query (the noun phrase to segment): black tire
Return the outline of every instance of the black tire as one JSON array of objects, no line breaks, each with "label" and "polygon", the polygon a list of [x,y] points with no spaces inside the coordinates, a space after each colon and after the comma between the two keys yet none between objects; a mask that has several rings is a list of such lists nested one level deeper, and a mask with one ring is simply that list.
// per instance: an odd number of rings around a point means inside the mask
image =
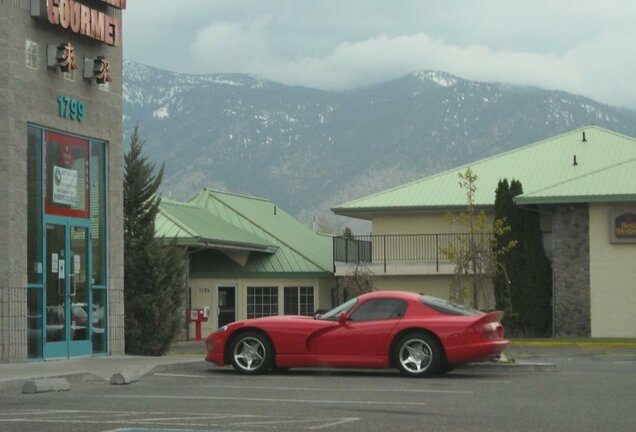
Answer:
[{"label": "black tire", "polygon": [[232,365],[237,372],[243,374],[259,374],[267,372],[273,366],[273,349],[270,340],[260,333],[251,331],[240,333],[232,342],[230,349],[230,356]]},{"label": "black tire", "polygon": [[436,339],[430,335],[422,332],[413,332],[402,335],[395,345],[393,362],[398,369],[403,375],[411,377],[428,377],[440,373],[445,363],[442,350]]}]

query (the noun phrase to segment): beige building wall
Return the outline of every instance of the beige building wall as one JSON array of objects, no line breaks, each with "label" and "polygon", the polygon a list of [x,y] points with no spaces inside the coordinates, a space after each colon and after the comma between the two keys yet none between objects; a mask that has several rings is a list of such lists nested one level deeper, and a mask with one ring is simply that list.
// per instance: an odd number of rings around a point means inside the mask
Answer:
[{"label": "beige building wall", "polygon": [[[335,285],[335,278],[263,278],[259,279],[251,278],[218,278],[216,279],[191,279],[191,304],[193,309],[210,307],[210,318],[208,322],[202,323],[202,335],[204,339],[210,333],[218,328],[217,304],[218,286],[234,286],[236,290],[236,320],[247,319],[247,287],[278,287],[278,306],[279,314],[282,315],[284,310],[284,287],[303,286],[314,286],[314,309],[331,309],[331,290]],[[193,339],[195,332],[195,323],[190,323],[190,334]]]},{"label": "beige building wall", "polygon": [[[395,235],[418,234],[464,233],[469,230],[464,226],[450,223],[446,216],[447,212],[423,212],[419,213],[411,213],[380,215],[374,215],[372,222],[372,235]],[[488,210],[486,213],[489,219],[489,227],[492,223],[492,214]],[[460,209],[457,213],[462,212]]]},{"label": "beige building wall", "polygon": [[444,217],[445,213],[415,213],[411,214],[401,214],[377,215],[373,217],[372,226],[372,235],[395,235],[418,234],[454,233],[463,231],[459,227],[451,225]]},{"label": "beige building wall", "polygon": [[[626,208],[624,205],[590,204],[590,280],[591,302],[591,337],[636,337],[636,244],[616,244],[610,243],[610,209]],[[636,204],[627,208],[634,209]]]},{"label": "beige building wall", "polygon": [[[448,300],[450,296],[450,291],[453,281],[453,275],[420,275],[418,276],[385,276],[377,277],[374,281],[374,290],[390,290],[409,291],[432,296]],[[479,310],[490,310],[494,308],[494,294],[492,285],[488,283],[480,300]],[[470,301],[467,297],[466,302]]]},{"label": "beige building wall", "polygon": [[445,275],[441,276],[387,276],[377,277],[374,281],[374,290],[394,290],[415,292],[423,294],[430,295],[444,299],[449,299],[449,288],[452,282],[452,276]]},{"label": "beige building wall", "polygon": [[[410,214],[406,213],[400,214],[374,215],[372,223],[372,235],[406,235],[429,234],[463,233],[467,231],[465,226],[450,223],[445,216],[447,212],[422,212]],[[452,284],[452,268],[446,263],[442,263],[442,272],[447,274],[432,274],[423,271],[418,275],[385,275],[377,273],[374,283],[374,289],[381,290],[402,290],[416,292],[430,295],[445,299],[449,298],[450,288]],[[481,309],[490,309],[494,307],[494,296],[490,285],[486,290],[480,305]],[[488,224],[492,224],[492,214],[488,211],[489,220]],[[389,247],[387,253],[390,259],[391,251]],[[374,260],[379,257],[374,256]]]}]

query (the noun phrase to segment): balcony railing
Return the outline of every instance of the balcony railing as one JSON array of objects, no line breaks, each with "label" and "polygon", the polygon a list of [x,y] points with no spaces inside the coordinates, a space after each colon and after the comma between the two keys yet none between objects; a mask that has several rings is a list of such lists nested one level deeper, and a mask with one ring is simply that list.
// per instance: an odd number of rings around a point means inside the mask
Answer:
[{"label": "balcony railing", "polygon": [[462,244],[460,238],[468,234],[415,234],[413,235],[377,235],[346,237],[334,237],[333,242],[333,249],[334,263],[383,263],[385,268],[387,262],[434,262],[439,270],[439,262],[447,260],[440,251],[440,247],[446,247],[452,244],[458,247]]},{"label": "balcony railing", "polygon": [[[448,259],[441,253],[440,248],[452,245],[458,248],[467,243],[461,239],[468,237],[469,233],[438,233],[434,234],[381,235],[343,237],[333,237],[333,251],[334,269],[337,263],[352,264],[362,263],[369,264],[382,264],[386,273],[387,263],[434,263],[438,272],[440,263],[447,263]],[[543,233],[543,241],[549,258],[552,254],[552,233]]]}]

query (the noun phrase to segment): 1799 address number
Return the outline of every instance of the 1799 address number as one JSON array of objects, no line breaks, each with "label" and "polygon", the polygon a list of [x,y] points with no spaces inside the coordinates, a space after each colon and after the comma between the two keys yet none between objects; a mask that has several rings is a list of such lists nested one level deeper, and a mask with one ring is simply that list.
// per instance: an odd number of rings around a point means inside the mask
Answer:
[{"label": "1799 address number", "polygon": [[84,120],[86,116],[85,106],[83,102],[67,96],[58,96],[59,116],[63,118],[69,118],[80,122]]}]

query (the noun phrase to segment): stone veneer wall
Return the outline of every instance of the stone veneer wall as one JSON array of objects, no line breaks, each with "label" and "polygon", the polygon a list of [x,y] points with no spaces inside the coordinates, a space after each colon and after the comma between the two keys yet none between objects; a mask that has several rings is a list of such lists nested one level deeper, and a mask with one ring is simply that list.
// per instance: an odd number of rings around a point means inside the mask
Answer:
[{"label": "stone veneer wall", "polygon": [[568,204],[556,206],[555,211],[554,291],[555,315],[555,337],[589,337],[591,333],[590,280],[589,210],[588,204]]}]

